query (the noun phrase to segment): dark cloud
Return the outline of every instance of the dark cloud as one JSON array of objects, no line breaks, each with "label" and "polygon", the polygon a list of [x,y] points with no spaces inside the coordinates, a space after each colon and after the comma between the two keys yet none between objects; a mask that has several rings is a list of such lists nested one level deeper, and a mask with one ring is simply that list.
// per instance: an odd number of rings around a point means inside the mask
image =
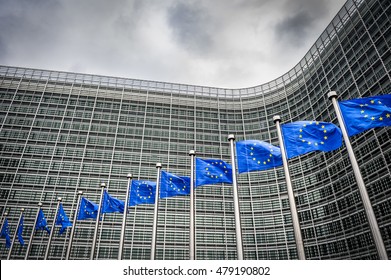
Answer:
[{"label": "dark cloud", "polygon": [[0,64],[7,65],[89,73],[171,82],[225,87],[229,88],[244,87],[270,81],[287,71],[302,58],[343,4],[344,0],[201,0],[120,0],[116,1],[98,0],[50,0],[0,0]]},{"label": "dark cloud", "polygon": [[210,50],[213,46],[213,23],[212,23],[207,10],[205,10],[199,5],[193,2],[178,2],[168,9],[168,23],[172,30],[176,42],[192,52],[199,54],[204,54]]}]

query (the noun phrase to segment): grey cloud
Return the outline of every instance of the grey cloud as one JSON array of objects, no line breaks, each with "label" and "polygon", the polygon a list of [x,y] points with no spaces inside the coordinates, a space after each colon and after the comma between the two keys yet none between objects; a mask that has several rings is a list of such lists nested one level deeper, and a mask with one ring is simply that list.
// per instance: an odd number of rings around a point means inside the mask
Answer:
[{"label": "grey cloud", "polygon": [[195,54],[205,54],[213,45],[213,40],[212,36],[213,32],[213,24],[209,17],[208,11],[203,9],[202,7],[192,2],[178,2],[168,9],[168,23],[172,30],[176,42]]}]

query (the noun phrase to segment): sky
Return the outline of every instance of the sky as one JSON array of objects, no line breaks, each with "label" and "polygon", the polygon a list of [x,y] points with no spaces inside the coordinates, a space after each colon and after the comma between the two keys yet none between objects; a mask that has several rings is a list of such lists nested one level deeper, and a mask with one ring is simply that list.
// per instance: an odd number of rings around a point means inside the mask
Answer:
[{"label": "sky", "polygon": [[112,76],[175,83],[226,88],[244,88],[262,84],[277,78],[292,69],[304,56],[344,4],[345,0],[109,0],[0,0],[0,65],[14,66]]}]

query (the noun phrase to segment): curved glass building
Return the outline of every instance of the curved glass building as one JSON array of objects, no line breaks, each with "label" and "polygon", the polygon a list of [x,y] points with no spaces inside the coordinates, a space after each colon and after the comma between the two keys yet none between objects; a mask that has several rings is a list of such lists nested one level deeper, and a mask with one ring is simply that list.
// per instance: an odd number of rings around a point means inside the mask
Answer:
[{"label": "curved glass building", "polygon": [[[156,180],[156,163],[161,162],[164,170],[183,176],[190,176],[190,158],[187,152],[194,149],[199,157],[220,159],[230,162],[228,135],[235,134],[236,140],[259,139],[278,146],[277,132],[272,116],[281,115],[282,123],[303,120],[315,120],[338,123],[332,104],[327,97],[328,91],[337,91],[340,100],[391,93],[391,0],[348,0],[305,56],[295,67],[281,77],[260,86],[240,89],[217,88],[4,66],[0,66],[0,214],[8,213],[11,235],[15,232],[20,210],[24,208],[24,238],[27,242],[31,234],[39,201],[50,226],[53,220],[58,197],[62,197],[65,211],[73,222],[77,201],[77,193],[80,189],[89,200],[98,202],[103,180],[112,196],[124,200],[127,186],[127,173],[132,173],[134,179]],[[298,157],[289,161],[292,180],[307,259],[378,259],[377,254],[345,146],[330,153],[317,152]],[[238,179],[244,252],[244,259],[297,259],[297,254],[283,168],[279,167],[270,170],[239,174]],[[196,259],[237,259],[232,188],[230,184],[200,186],[196,191]],[[350,138],[352,143],[389,256],[391,251],[391,129],[387,127],[370,130]],[[189,259],[189,196],[160,199],[157,238],[157,259]],[[149,259],[152,232],[153,206],[144,204],[131,208],[127,219],[123,259]],[[98,231],[96,259],[117,259],[122,214],[105,214]],[[77,221],[70,259],[89,259],[95,220]],[[71,230],[58,236],[56,228],[49,253],[48,259],[65,259]],[[38,230],[33,237],[28,259],[43,259],[48,241],[48,233]],[[25,259],[26,247],[16,243],[11,253],[10,259]],[[1,238],[0,259],[6,259],[9,251]]]}]

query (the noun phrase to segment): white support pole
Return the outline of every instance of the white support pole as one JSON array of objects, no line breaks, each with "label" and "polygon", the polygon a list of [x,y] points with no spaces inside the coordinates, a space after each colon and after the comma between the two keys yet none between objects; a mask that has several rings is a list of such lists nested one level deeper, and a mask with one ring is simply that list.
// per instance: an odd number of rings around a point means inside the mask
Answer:
[{"label": "white support pole", "polygon": [[25,258],[25,260],[27,260],[31,247],[34,234],[36,225],[40,210],[41,210],[42,204],[40,201],[38,204],[38,207],[34,223],[30,237],[26,251]]},{"label": "white support pole", "polygon": [[328,93],[328,98],[332,101],[336,114],[341,129],[345,144],[353,170],[361,198],[364,206],[365,212],[367,218],[377,251],[378,255],[381,260],[387,260],[388,258],[387,252],[385,248],[384,242],[380,232],[376,218],[371,204],[368,193],[359,168],[349,137],[347,131],[337,100],[337,94],[334,90]]},{"label": "white support pole", "polygon": [[190,185],[190,216],[189,223],[190,221],[189,230],[189,259],[191,260],[195,260],[196,258],[195,245],[195,196],[194,175],[194,166],[195,156],[196,154],[194,150],[189,150],[189,154],[191,158],[191,164]]},{"label": "white support pole", "polygon": [[71,230],[69,242],[67,251],[66,256],[66,260],[70,260],[69,259],[71,252],[73,240],[75,230],[76,226],[77,219],[79,211],[80,204],[81,198],[81,197],[83,193],[82,191],[78,191],[78,197],[77,201],[76,210],[74,214],[73,225]]},{"label": "white support pole", "polygon": [[22,208],[21,211],[18,221],[17,228],[16,226],[15,232],[13,236],[12,243],[11,241],[11,246],[10,246],[7,258],[8,261],[10,259],[13,247],[13,246],[15,242],[19,227],[23,214],[24,210],[24,208]]},{"label": "white support pole", "polygon": [[55,229],[56,218],[57,218],[59,207],[62,199],[63,198],[59,197],[57,199],[57,205],[54,218],[53,219],[52,227],[51,228],[48,243],[46,248],[45,257],[44,255],[44,260],[47,260],[49,253],[52,239]]},{"label": "white support pole", "polygon": [[232,134],[231,133],[228,137],[228,141],[230,142],[231,160],[232,169],[233,189],[234,214],[235,218],[236,239],[237,251],[237,259],[239,260],[243,260],[244,258],[241,227],[240,212],[238,189],[236,173],[235,152],[234,144],[235,138],[236,137]]},{"label": "white support pole", "polygon": [[276,125],[279,142],[282,156],[283,163],[283,167],[285,175],[288,197],[292,219],[294,234],[298,256],[299,260],[305,260],[305,252],[300,225],[297,211],[294,194],[289,170],[287,157],[283,139],[280,125],[281,119],[279,115],[273,117],[273,120]]},{"label": "white support pole", "polygon": [[99,227],[100,215],[101,213],[103,196],[106,185],[106,184],[102,182],[100,186],[101,188],[101,193],[99,203],[97,216],[96,221],[94,234],[93,241],[91,249],[90,258],[90,260],[93,260],[94,258],[95,249],[97,240],[98,231]]},{"label": "white support pole", "polygon": [[156,192],[155,196],[154,215],[153,223],[152,236],[151,251],[151,255],[150,259],[155,261],[156,255],[156,246],[157,234],[158,214],[160,186],[160,179],[162,164],[160,163],[155,164],[158,171],[157,172]]},{"label": "white support pole", "polygon": [[124,239],[125,237],[126,222],[128,211],[129,197],[131,185],[132,175],[133,174],[129,173],[127,175],[127,185],[125,203],[123,216],[122,223],[121,232],[119,248],[118,256],[118,260],[122,260],[123,256]]}]

